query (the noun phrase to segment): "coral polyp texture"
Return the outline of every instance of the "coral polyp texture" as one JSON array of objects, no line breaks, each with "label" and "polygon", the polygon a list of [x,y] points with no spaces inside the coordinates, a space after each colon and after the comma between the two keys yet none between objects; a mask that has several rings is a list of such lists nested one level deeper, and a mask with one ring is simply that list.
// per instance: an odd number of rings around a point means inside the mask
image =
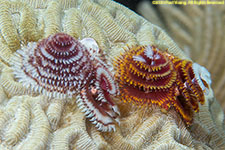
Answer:
[{"label": "coral polyp texture", "polygon": [[[0,7],[0,138],[0,150],[39,150],[102,149],[125,150],[182,149],[188,150],[199,149],[225,149],[224,114],[213,94],[210,84],[210,74],[202,67],[192,61],[161,28],[147,21],[124,6],[109,0],[50,0],[46,1],[38,0],[0,0]],[[185,93],[192,95],[186,104],[180,104],[191,110],[199,109],[198,113],[192,113],[193,123],[187,126],[178,111],[172,108],[175,104],[167,103],[138,108],[130,103],[123,103],[115,77],[116,69],[112,64],[119,55],[125,53],[124,49],[129,49],[131,45],[154,45],[153,60],[150,64],[161,67],[164,73],[154,70],[157,75],[164,76],[165,83],[160,82],[153,86],[170,90],[163,96],[171,100],[170,93],[180,102],[184,102]],[[193,85],[198,89],[202,89],[205,101],[204,105],[199,105],[195,98],[202,95],[194,92]],[[139,54],[130,59],[145,61],[147,55]],[[179,82],[185,90],[179,90],[179,86],[174,86],[179,74],[183,80]],[[191,67],[195,75],[194,80],[185,78],[191,75],[190,69]],[[175,61],[182,66],[176,65],[184,71],[171,71],[175,69]],[[73,64],[80,68],[78,72],[72,73]],[[70,73],[76,75],[78,79],[69,76],[68,69]],[[57,63],[51,60],[51,56],[57,58]],[[44,80],[48,77],[52,78],[51,83]],[[47,49],[43,49],[47,43],[51,44]],[[90,60],[82,64],[82,59]],[[69,83],[77,85],[67,87]],[[146,85],[143,82],[140,91]],[[79,59],[81,53],[79,64],[74,59]],[[73,62],[66,61],[73,57]],[[170,85],[172,90],[164,85]],[[162,111],[162,106],[168,110]],[[53,85],[55,76],[58,77]],[[91,75],[84,75],[90,71]],[[82,74],[87,77],[81,79]],[[101,131],[115,131],[116,132],[103,132]],[[58,67],[58,73],[54,67]],[[130,99],[124,98],[125,102]],[[159,62],[156,60],[166,60]],[[65,67],[65,71],[60,67]],[[37,74],[39,77],[35,81]],[[159,78],[156,74],[154,78]],[[150,93],[149,88],[146,93]]]},{"label": "coral polyp texture", "polygon": [[[193,118],[192,109],[198,112],[199,110],[198,101],[203,105],[205,100],[203,90],[208,90],[211,80],[202,78],[200,76],[199,68],[205,68],[199,65],[193,69],[192,62],[190,61],[180,59],[171,55],[166,52],[162,52],[154,46],[146,45],[148,46],[134,46],[125,50],[125,53],[118,57],[115,62],[115,67],[117,70],[116,76],[119,83],[121,94],[122,100],[136,103],[142,105],[148,105],[155,104],[162,107],[163,109],[168,110],[172,105],[178,111],[186,123],[189,124],[191,123]],[[205,72],[210,75],[206,69]]]}]

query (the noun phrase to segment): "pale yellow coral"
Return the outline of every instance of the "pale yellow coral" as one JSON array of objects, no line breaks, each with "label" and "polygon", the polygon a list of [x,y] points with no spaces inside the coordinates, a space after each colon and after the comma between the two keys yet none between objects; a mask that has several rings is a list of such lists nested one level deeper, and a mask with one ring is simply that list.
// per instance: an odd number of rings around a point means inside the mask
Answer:
[{"label": "pale yellow coral", "polygon": [[[72,149],[159,149],[225,149],[224,133],[223,114],[218,104],[212,94],[206,97],[206,104],[200,108],[200,112],[195,115],[193,125],[187,127],[182,121],[176,111],[172,109],[167,112],[161,110],[155,106],[138,108],[129,104],[125,104],[114,98],[120,109],[121,113],[120,119],[122,124],[116,126],[116,132],[104,133],[99,132],[85,117],[76,106],[75,99],[62,100],[60,99],[49,99],[22,86],[14,76],[10,67],[11,61],[11,57],[16,50],[26,46],[27,43],[39,40],[57,32],[65,32],[79,39],[90,37],[95,39],[102,50],[109,56],[108,61],[119,55],[122,51],[130,46],[138,44],[153,44],[183,59],[190,59],[161,28],[152,24],[120,4],[114,2],[109,0],[57,0],[30,0],[10,1],[2,0],[0,3],[0,21],[1,25],[0,48],[0,81],[1,85],[0,90],[0,149],[12,149],[19,150],[32,149],[36,150],[49,149],[61,150]],[[191,28],[191,23],[186,25]]]},{"label": "pale yellow coral", "polygon": [[0,28],[1,32],[1,36],[3,37],[4,42],[8,45],[9,49],[11,49],[13,51],[18,50],[16,49],[20,48],[20,43],[19,36],[17,32],[17,30],[14,26],[11,14],[11,7],[10,2],[2,0],[1,2],[0,0],[0,24],[1,24]]},{"label": "pale yellow coral", "polygon": [[20,101],[20,105],[18,109],[18,111],[15,116],[15,121],[9,126],[11,126],[5,133],[5,142],[10,145],[13,145],[17,143],[20,138],[21,138],[23,134],[27,132],[28,127],[31,116],[29,108],[30,106],[28,100],[25,99],[24,101]]},{"label": "pale yellow coral", "polygon": [[52,128],[52,129],[56,129],[61,116],[61,114],[63,110],[64,101],[63,101],[59,99],[53,99],[51,103],[50,103],[46,112],[46,114],[48,117],[50,124]]},{"label": "pale yellow coral", "polygon": [[21,86],[23,85],[19,83],[14,80],[14,75],[13,77],[12,69],[7,66],[6,66],[2,69],[1,76],[1,84],[5,92],[8,96],[9,97],[13,97],[11,96],[26,94],[30,93],[29,90],[25,89],[25,87]]}]

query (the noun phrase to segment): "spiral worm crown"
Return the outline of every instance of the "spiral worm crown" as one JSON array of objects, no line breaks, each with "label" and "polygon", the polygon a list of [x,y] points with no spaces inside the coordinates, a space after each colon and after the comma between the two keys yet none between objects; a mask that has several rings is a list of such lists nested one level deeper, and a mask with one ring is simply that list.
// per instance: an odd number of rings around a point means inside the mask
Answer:
[{"label": "spiral worm crown", "polygon": [[20,82],[29,89],[47,96],[51,98],[63,99],[67,98],[71,98],[76,95],[78,106],[93,123],[100,131],[115,131],[115,122],[119,123],[119,111],[116,105],[111,98],[111,95],[117,95],[118,91],[116,83],[114,82],[113,75],[108,71],[109,65],[97,57],[101,56],[98,46],[95,40],[91,38],[87,38],[80,41],[75,39],[69,35],[64,33],[59,33],[52,35],[38,42],[29,43],[27,47],[24,47],[20,50],[18,50],[12,60],[12,66],[15,76],[18,80]]},{"label": "spiral worm crown", "polygon": [[[125,102],[132,102],[139,105],[149,105],[154,104],[159,106],[167,110],[172,106],[174,107],[188,125],[192,122],[193,118],[193,110],[197,112],[199,109],[198,101],[202,104],[205,102],[204,95],[204,91],[209,88],[210,83],[208,79],[201,78],[196,69],[198,67],[193,67],[193,62],[186,60],[182,60],[166,52],[163,52],[154,46],[147,45],[149,46],[134,46],[125,51],[125,53],[118,57],[115,62],[116,74],[116,78],[119,84],[121,96],[121,99]],[[205,89],[202,89],[202,85],[204,85]]]}]

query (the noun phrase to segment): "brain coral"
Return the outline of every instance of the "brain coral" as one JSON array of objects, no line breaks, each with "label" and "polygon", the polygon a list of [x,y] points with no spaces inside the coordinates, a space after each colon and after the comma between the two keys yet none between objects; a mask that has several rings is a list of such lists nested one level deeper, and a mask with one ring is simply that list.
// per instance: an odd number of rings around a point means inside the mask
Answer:
[{"label": "brain coral", "polygon": [[193,124],[189,126],[185,125],[175,110],[171,109],[166,112],[161,110],[156,106],[139,108],[130,104],[121,102],[119,97],[114,99],[120,110],[120,125],[116,125],[116,131],[103,133],[98,131],[85,117],[83,113],[77,107],[76,100],[72,98],[64,99],[50,99],[39,93],[33,93],[16,80],[12,72],[11,64],[11,58],[15,51],[25,46],[30,42],[36,42],[58,32],[63,32],[72,36],[77,39],[92,38],[96,40],[99,46],[107,54],[106,61],[110,62],[130,45],[144,45],[153,44],[163,50],[167,49],[172,54],[182,59],[191,60],[185,54],[161,28],[152,24],[120,4],[114,2],[109,0],[62,0],[55,1],[28,0],[12,1],[0,0],[0,7],[0,74],[0,149],[27,150],[33,149],[34,150],[54,149],[58,150],[77,149],[158,149],[225,149],[224,117],[223,113],[221,109],[213,95],[211,88],[206,98],[206,103],[199,108],[199,112],[195,114]]}]

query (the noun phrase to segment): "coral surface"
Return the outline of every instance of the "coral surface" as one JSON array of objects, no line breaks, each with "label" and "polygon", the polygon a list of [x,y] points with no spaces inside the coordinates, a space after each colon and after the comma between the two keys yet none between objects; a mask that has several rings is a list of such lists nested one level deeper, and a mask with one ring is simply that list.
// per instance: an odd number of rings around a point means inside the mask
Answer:
[{"label": "coral surface", "polygon": [[21,1],[0,0],[0,7],[0,82],[0,149],[4,150],[8,149],[13,150],[38,150],[53,149],[57,150],[82,149],[147,149],[211,149],[225,149],[224,117],[222,111],[213,94],[210,86],[209,93],[205,98],[205,104],[199,107],[199,112],[194,114],[194,121],[191,126],[186,126],[175,110],[171,108],[166,112],[156,106],[146,107],[137,107],[130,104],[121,102],[119,97],[113,99],[119,108],[120,112],[120,125],[116,125],[116,132],[100,132],[85,116],[78,108],[75,98],[62,99],[56,98],[49,98],[41,93],[34,93],[22,85],[14,75],[11,60],[15,52],[32,42],[38,42],[58,32],[63,32],[68,34],[76,39],[81,40],[85,38],[91,38],[95,40],[100,48],[104,53],[105,62],[112,62],[114,58],[130,46],[135,45],[154,45],[163,50],[168,49],[169,53],[181,59],[191,60],[161,28],[147,21],[127,8],[119,4],[109,0],[44,0],[19,0]]}]

